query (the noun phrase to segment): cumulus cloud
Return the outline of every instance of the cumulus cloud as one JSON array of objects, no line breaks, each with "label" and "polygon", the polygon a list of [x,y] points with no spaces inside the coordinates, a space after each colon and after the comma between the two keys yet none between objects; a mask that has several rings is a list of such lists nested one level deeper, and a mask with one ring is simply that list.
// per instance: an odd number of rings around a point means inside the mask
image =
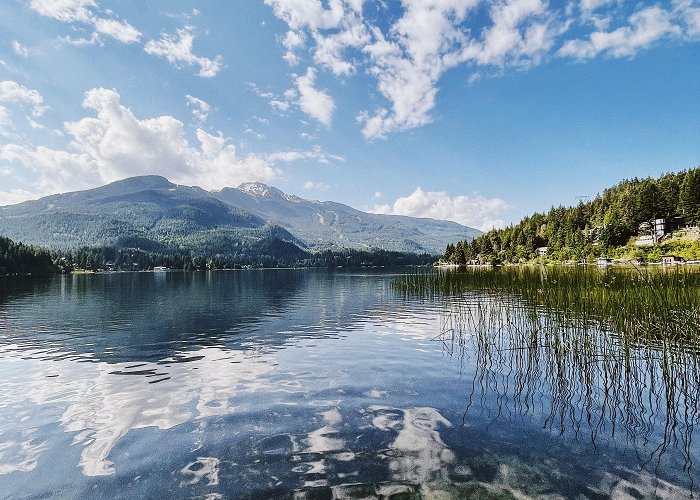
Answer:
[{"label": "cumulus cloud", "polygon": [[[21,108],[26,107],[31,108],[31,115],[36,118],[42,116],[49,107],[44,105],[43,97],[38,91],[24,87],[23,85],[11,80],[0,81],[0,134],[7,136],[14,127],[11,117],[10,110],[4,105],[14,105]],[[27,117],[30,121],[40,127],[42,126],[28,116]]]},{"label": "cumulus cloud", "polygon": [[689,0],[685,0],[679,3],[679,8],[682,12],[683,21],[686,23],[686,34],[690,39],[700,36],[700,5],[696,2],[695,7]]},{"label": "cumulus cloud", "polygon": [[48,194],[54,192],[61,192],[92,187],[100,184],[99,168],[95,159],[84,153],[75,153],[52,149],[42,146],[33,149],[26,146],[14,144],[8,144],[0,147],[0,160],[11,163],[21,164],[32,169],[39,177],[37,184],[39,194]]},{"label": "cumulus cloud", "polygon": [[196,122],[201,125],[205,122],[211,109],[210,105],[204,101],[198,98],[192,96],[188,94],[186,97],[188,107],[191,107],[192,114]]},{"label": "cumulus cloud", "polygon": [[65,122],[64,127],[71,140],[71,151],[55,150],[41,146],[33,148],[15,144],[0,145],[0,161],[21,164],[34,170],[40,177],[39,185],[43,193],[90,187],[134,175],[159,174],[179,183],[199,185],[210,190],[249,181],[270,181],[281,173],[266,160],[254,154],[240,155],[232,142],[220,134],[212,135],[200,129],[196,130],[196,144],[191,144],[186,137],[184,124],[173,117],[165,115],[146,119],[138,119],[131,110],[121,104],[119,94],[114,90],[95,88],[86,93],[83,104],[85,108],[95,113],[95,117],[86,117],[74,122]]},{"label": "cumulus cloud", "polygon": [[30,7],[41,15],[53,18],[63,22],[79,22],[86,23],[90,21],[93,16],[92,9],[97,7],[97,2],[93,0],[31,0]]},{"label": "cumulus cloud", "polygon": [[315,87],[316,69],[309,67],[305,75],[296,77],[296,84],[299,95],[299,106],[302,111],[327,126],[330,126],[335,105],[333,98],[324,91],[320,90]]},{"label": "cumulus cloud", "polygon": [[[384,138],[390,133],[419,127],[431,122],[430,112],[434,109],[439,79],[449,69],[466,62],[497,66],[527,63],[540,60],[553,44],[555,35],[560,29],[546,11],[544,0],[509,0],[494,2],[490,10],[493,26],[481,33],[481,38],[473,36],[467,17],[481,0],[404,0],[401,4],[403,12],[387,29],[362,16],[364,1],[335,0],[328,2],[326,7],[320,1],[302,2],[291,0],[266,0],[276,15],[287,23],[295,35],[306,33],[314,43],[312,50],[314,63],[337,76],[347,76],[355,72],[359,64],[363,64],[367,72],[376,79],[378,92],[388,101],[388,106],[380,106],[373,111],[365,110],[356,115],[363,128],[363,136],[369,140]],[[285,57],[289,59],[289,44]]]},{"label": "cumulus cloud", "polygon": [[30,8],[43,16],[49,17],[65,23],[89,25],[95,30],[90,38],[81,38],[75,39],[68,37],[62,38],[65,42],[77,45],[101,44],[100,34],[106,35],[122,43],[128,44],[140,41],[141,33],[128,22],[114,18],[113,14],[109,11],[110,17],[101,17],[102,13],[98,3],[94,0],[31,0]]},{"label": "cumulus cloud", "polygon": [[630,57],[634,55],[640,50],[667,36],[679,36],[682,32],[681,27],[672,23],[672,13],[657,6],[653,6],[641,10],[628,17],[629,24],[608,32],[598,31],[591,33],[587,40],[569,40],[559,49],[558,54],[565,57],[573,57],[580,60],[589,59],[603,53],[613,57]]},{"label": "cumulus cloud", "polygon": [[298,48],[303,47],[305,43],[305,37],[303,33],[291,30],[286,33],[286,34],[282,42],[287,51],[283,57],[283,59],[289,64],[293,66],[299,62],[299,58],[295,52]]},{"label": "cumulus cloud", "polygon": [[[669,11],[655,5],[634,5],[612,0],[584,0],[562,4],[543,0],[403,0],[392,5],[392,17],[383,16],[381,24],[374,16],[363,16],[365,0],[265,0],[276,16],[287,23],[289,29],[281,40],[285,50],[284,57],[290,64],[299,64],[303,56],[298,49],[303,46],[317,67],[343,79],[361,69],[375,79],[377,91],[384,101],[372,109],[358,110],[356,117],[362,128],[362,135],[369,140],[385,138],[390,134],[423,126],[431,122],[441,79],[449,69],[462,65],[479,69],[470,80],[472,84],[485,74],[500,75],[508,68],[527,69],[556,56],[585,60],[602,54],[617,57],[633,56],[637,51],[663,39],[683,40],[694,39],[700,34],[700,11],[697,0],[673,0]],[[289,107],[289,100],[275,99],[273,105],[279,109]]]},{"label": "cumulus cloud", "polygon": [[285,21],[292,29],[297,30],[303,28],[317,29],[322,28],[328,29],[336,27],[341,21],[344,14],[344,2],[340,0],[329,0],[327,10],[324,6],[321,0],[265,0],[265,4],[272,6],[276,16]]},{"label": "cumulus cloud", "polygon": [[10,80],[0,81],[0,103],[17,103],[29,105],[32,109],[32,114],[37,117],[42,115],[49,108],[43,104],[43,97],[38,91],[29,89],[14,81]]},{"label": "cumulus cloud", "polygon": [[107,19],[98,18],[94,20],[95,32],[107,35],[122,43],[128,44],[136,42],[140,40],[141,34],[138,30],[126,22],[113,19]]},{"label": "cumulus cloud", "polygon": [[144,48],[146,53],[159,57],[165,57],[174,67],[179,67],[183,64],[189,66],[199,66],[198,76],[205,78],[211,78],[217,75],[223,67],[223,59],[221,55],[218,55],[213,59],[193,54],[194,29],[190,26],[185,26],[184,28],[178,29],[175,35],[163,33],[160,39],[148,41]]},{"label": "cumulus cloud", "polygon": [[453,221],[467,226],[474,227],[487,231],[495,227],[499,228],[505,226],[504,222],[496,217],[510,208],[506,202],[499,198],[486,198],[480,195],[468,196],[456,196],[452,197],[445,192],[425,191],[418,186],[413,193],[405,197],[400,197],[392,204],[377,205],[369,212],[379,214],[402,215]]}]

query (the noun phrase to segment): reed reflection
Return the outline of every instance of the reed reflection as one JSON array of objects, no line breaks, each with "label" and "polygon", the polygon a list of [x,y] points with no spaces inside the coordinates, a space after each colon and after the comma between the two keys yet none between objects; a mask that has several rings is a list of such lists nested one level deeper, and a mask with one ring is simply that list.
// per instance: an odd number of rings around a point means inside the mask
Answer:
[{"label": "reed reflection", "polygon": [[544,270],[530,269],[408,276],[396,283],[398,289],[412,296],[430,297],[442,310],[442,329],[436,340],[442,343],[445,351],[473,369],[464,420],[482,416],[492,422],[526,417],[540,422],[543,428],[580,443],[588,441],[594,452],[603,444],[627,447],[636,455],[639,466],[662,478],[681,469],[692,489],[699,476],[692,459],[698,452],[696,425],[700,422],[700,360],[698,356],[698,295],[700,274],[686,271],[667,273],[595,273],[579,270]]}]

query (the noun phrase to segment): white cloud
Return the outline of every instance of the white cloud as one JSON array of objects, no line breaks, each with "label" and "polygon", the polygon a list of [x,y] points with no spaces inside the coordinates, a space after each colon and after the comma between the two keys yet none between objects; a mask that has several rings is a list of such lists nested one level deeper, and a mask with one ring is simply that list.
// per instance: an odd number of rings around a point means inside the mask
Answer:
[{"label": "white cloud", "polygon": [[8,135],[13,127],[12,121],[10,117],[10,113],[8,109],[0,104],[0,135]]},{"label": "white cloud", "polygon": [[[383,22],[379,23],[375,17],[363,16],[363,0],[265,0],[276,16],[286,22],[289,29],[282,41],[285,59],[294,65],[300,62],[299,46],[307,47],[317,67],[343,79],[361,69],[375,78],[378,92],[384,101],[371,110],[358,110],[357,121],[361,124],[363,136],[369,140],[384,138],[390,134],[423,126],[431,122],[441,78],[449,69],[462,65],[483,67],[469,80],[472,84],[489,72],[499,76],[506,68],[528,69],[556,55],[586,60],[601,54],[617,57],[629,56],[661,39],[682,40],[695,39],[700,33],[700,11],[697,0],[671,0],[671,11],[655,5],[636,7],[639,11],[629,16],[630,6],[619,0],[583,0],[565,3],[536,0],[406,0],[396,3],[396,16],[380,16]],[[287,108],[290,100],[275,99],[274,106]],[[571,39],[574,32],[580,39]]]},{"label": "white cloud", "polygon": [[327,2],[329,9],[325,8],[320,0],[265,0],[265,4],[272,6],[276,16],[285,21],[292,29],[297,30],[303,28],[317,29],[321,28],[326,29],[337,27],[341,21],[345,12],[342,0],[330,0]]},{"label": "white cloud", "polygon": [[700,2],[697,0],[678,0],[674,2],[675,12],[677,14],[681,17],[686,26],[685,30],[687,38],[694,39],[700,35]]},{"label": "white cloud", "polygon": [[45,129],[45,126],[32,119],[31,117],[27,116],[26,118],[31,128],[36,130]]},{"label": "white cloud", "polygon": [[[98,34],[107,35],[122,43],[128,44],[140,41],[141,33],[126,21],[110,18],[99,17],[100,8],[96,0],[31,0],[30,7],[39,14],[48,17],[67,23],[76,23],[94,26],[95,31],[90,38],[82,38],[74,39],[70,37],[63,37],[62,41],[75,45],[89,45],[102,44]],[[106,14],[113,15],[111,11],[107,10]]]},{"label": "white cloud", "polygon": [[98,33],[93,32],[89,38],[81,37],[77,38],[73,38],[69,36],[60,37],[59,40],[63,43],[75,46],[81,46],[96,45],[103,46],[104,44]]},{"label": "white cloud", "polygon": [[295,52],[298,48],[304,47],[305,42],[305,35],[301,32],[290,30],[286,34],[282,41],[283,45],[287,51],[283,57],[283,58],[289,65],[297,65],[300,59]]},{"label": "white cloud", "polygon": [[581,0],[580,5],[581,10],[585,12],[591,12],[599,8],[611,4],[617,0]]},{"label": "white cloud", "polygon": [[61,192],[92,187],[99,185],[100,181],[97,162],[86,153],[77,153],[55,150],[42,146],[32,149],[25,146],[14,144],[8,144],[0,147],[0,159],[7,162],[21,164],[30,168],[39,175],[38,187],[40,194],[48,194],[54,192]]},{"label": "white cloud", "polygon": [[105,19],[99,18],[94,20],[95,32],[107,35],[122,43],[128,44],[140,41],[141,33],[127,22],[113,19]]},{"label": "white cloud", "polygon": [[284,162],[289,162],[308,159],[315,160],[322,164],[329,164],[331,161],[340,162],[346,161],[344,157],[338,155],[326,153],[319,145],[314,145],[311,151],[283,151],[265,155],[265,159],[271,163]]},{"label": "white cloud", "polygon": [[48,107],[43,104],[43,97],[37,90],[31,90],[16,82],[11,80],[0,81],[0,103],[11,103],[28,104],[32,109],[33,116],[37,117],[42,116]]},{"label": "white cloud", "polygon": [[20,189],[14,189],[7,191],[0,191],[0,206],[12,205],[26,201],[36,199],[40,197],[41,195],[26,190]]},{"label": "white cloud", "polygon": [[477,4],[479,0],[427,1],[412,0],[404,2],[405,12],[392,27],[387,36],[376,26],[371,29],[373,41],[363,47],[363,51],[370,59],[369,73],[377,79],[379,92],[391,103],[391,110],[381,107],[372,115],[365,111],[357,117],[364,125],[362,133],[366,139],[385,138],[389,133],[423,126],[431,121],[429,113],[434,107],[437,90],[436,84],[442,74],[454,64],[445,57],[464,41],[464,36],[457,27],[464,19],[467,10]]},{"label": "white cloud", "polygon": [[309,67],[305,75],[296,77],[296,84],[299,94],[299,106],[302,111],[327,126],[330,126],[335,105],[333,99],[324,90],[319,90],[315,87],[316,69]]},{"label": "white cloud", "polygon": [[378,191],[374,193],[373,196],[374,199],[378,199],[382,197],[382,193]]},{"label": "white cloud", "polygon": [[221,55],[217,55],[214,59],[196,55],[192,52],[193,46],[193,41],[195,37],[192,27],[187,26],[181,29],[177,29],[177,35],[171,35],[164,32],[159,40],[151,40],[147,42],[144,48],[145,52],[152,55],[166,58],[173,66],[177,67],[181,64],[192,66],[199,66],[198,76],[208,78],[216,76],[223,66],[223,59]]},{"label": "white cloud", "polygon": [[381,214],[402,215],[443,220],[450,220],[468,226],[487,230],[493,227],[504,227],[504,222],[494,217],[509,209],[508,203],[499,198],[486,198],[480,195],[451,197],[445,192],[425,191],[418,186],[413,193],[405,197],[400,197],[392,204],[377,205],[371,212]]},{"label": "white cloud", "polygon": [[73,152],[54,150],[41,146],[34,149],[10,143],[0,147],[0,159],[7,162],[18,163],[33,169],[40,177],[40,186],[43,193],[90,187],[134,175],[160,174],[180,184],[196,184],[210,190],[249,181],[270,181],[280,174],[267,160],[252,154],[240,156],[230,140],[220,135],[212,135],[200,129],[196,131],[197,145],[190,144],[186,137],[183,123],[168,115],[139,120],[130,109],[122,105],[117,91],[100,88],[95,88],[86,93],[82,106],[96,113],[96,117],[87,117],[74,122],[67,122],[63,125],[70,136]]},{"label": "white cloud", "polygon": [[509,0],[494,2],[490,10],[493,26],[483,32],[483,40],[474,38],[466,18],[481,0],[406,0],[402,2],[403,13],[387,28],[381,27],[362,17],[363,1],[329,1],[326,8],[319,2],[301,2],[294,0],[268,0],[276,15],[285,21],[296,35],[306,32],[314,43],[312,49],[314,62],[337,76],[347,76],[356,71],[358,64],[363,64],[369,74],[375,77],[380,94],[389,102],[389,106],[379,106],[373,112],[365,111],[358,114],[358,120],[363,126],[362,135],[369,140],[384,138],[390,133],[419,127],[431,122],[430,112],[434,109],[439,80],[447,70],[465,62],[495,66],[532,64],[539,61],[553,45],[555,36],[561,28],[552,21],[546,11],[545,0]]},{"label": "white cloud", "polygon": [[559,56],[572,57],[581,60],[593,58],[602,53],[614,57],[632,57],[640,50],[667,36],[679,36],[682,32],[680,27],[672,23],[672,14],[656,5],[641,10],[631,15],[628,20],[629,24],[608,32],[597,31],[592,33],[587,40],[568,40],[558,51]]},{"label": "white cloud", "polygon": [[192,107],[192,114],[196,122],[201,125],[205,122],[211,109],[210,105],[204,101],[198,98],[192,96],[188,94],[186,97],[188,107]]},{"label": "white cloud", "polygon": [[317,32],[313,32],[313,37],[316,43],[314,54],[314,61],[322,67],[330,71],[337,76],[347,76],[355,72],[356,67],[353,60],[349,60],[344,57],[345,52],[350,48],[360,48],[366,45],[371,41],[371,37],[365,26],[357,16],[353,15],[348,15],[344,19],[340,30],[336,33],[326,35],[322,35]]},{"label": "white cloud", "polygon": [[473,43],[462,52],[466,60],[472,59],[479,64],[486,65],[502,66],[507,63],[516,65],[539,58],[541,54],[548,52],[554,42],[553,37],[556,31],[545,14],[547,5],[546,0],[511,0],[504,3],[495,3],[489,14],[494,24],[485,32],[482,43]]},{"label": "white cloud", "polygon": [[41,15],[53,18],[63,22],[77,22],[86,23],[90,22],[93,17],[91,9],[97,7],[97,2],[93,0],[31,0],[30,7]]},{"label": "white cloud", "polygon": [[[9,104],[31,108],[31,115],[34,117],[41,117],[48,108],[43,103],[43,96],[36,90],[29,89],[14,81],[10,80],[0,81],[0,135],[9,137],[14,126],[11,117],[10,110],[2,104]],[[29,116],[26,116],[32,128],[40,128],[43,127]]]},{"label": "white cloud", "polygon": [[13,50],[18,57],[27,58],[29,55],[29,50],[24,46],[22,44],[15,40],[13,40],[12,45]]},{"label": "white cloud", "polygon": [[269,101],[270,106],[274,109],[282,112],[287,111],[290,107],[290,103],[286,101],[282,101],[277,99],[273,99]]},{"label": "white cloud", "polygon": [[318,182],[306,181],[303,186],[304,189],[309,190],[328,190],[330,186],[327,184],[323,182]]}]

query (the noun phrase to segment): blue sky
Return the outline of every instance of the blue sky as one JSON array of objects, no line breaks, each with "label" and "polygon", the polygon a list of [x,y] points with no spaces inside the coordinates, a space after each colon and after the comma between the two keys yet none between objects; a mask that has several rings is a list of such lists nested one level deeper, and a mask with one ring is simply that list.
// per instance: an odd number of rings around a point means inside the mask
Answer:
[{"label": "blue sky", "polygon": [[213,190],[259,180],[306,198],[339,201],[363,210],[448,219],[483,229],[516,221],[525,215],[560,204],[575,204],[579,195],[592,197],[623,178],[655,176],[700,165],[700,0],[651,1],[581,0],[562,2],[539,0],[266,0],[187,2],[76,0],[6,0],[0,3],[0,190],[0,206],[49,194],[88,188],[133,175],[160,174],[175,182]]}]

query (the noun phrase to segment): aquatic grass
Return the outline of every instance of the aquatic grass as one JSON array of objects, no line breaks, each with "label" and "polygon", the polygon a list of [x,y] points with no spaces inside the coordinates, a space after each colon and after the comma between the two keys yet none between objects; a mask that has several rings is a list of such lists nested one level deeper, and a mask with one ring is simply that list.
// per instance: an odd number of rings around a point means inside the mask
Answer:
[{"label": "aquatic grass", "polygon": [[687,267],[676,267],[672,270],[629,268],[600,270],[581,267],[528,267],[477,268],[460,271],[440,271],[404,275],[395,280],[393,284],[395,290],[410,296],[453,298],[476,292],[483,298],[489,298],[492,307],[507,308],[516,299],[533,313],[544,312],[554,316],[559,324],[593,325],[648,342],[661,342],[665,340],[684,340],[694,342],[700,341],[700,270]]},{"label": "aquatic grass", "polygon": [[[470,361],[474,374],[466,405],[465,419],[475,408],[494,419],[543,414],[543,427],[557,433],[592,442],[594,449],[604,436],[613,439],[622,432],[636,450],[640,466],[659,473],[669,461],[679,460],[692,491],[695,475],[692,471],[693,438],[700,421],[700,273],[692,268],[654,269],[521,268],[479,268],[458,272],[437,271],[403,276],[394,281],[394,290],[408,298],[420,297],[432,301],[441,313],[442,327],[436,339],[450,352]],[[675,458],[668,457],[672,448]]]}]

